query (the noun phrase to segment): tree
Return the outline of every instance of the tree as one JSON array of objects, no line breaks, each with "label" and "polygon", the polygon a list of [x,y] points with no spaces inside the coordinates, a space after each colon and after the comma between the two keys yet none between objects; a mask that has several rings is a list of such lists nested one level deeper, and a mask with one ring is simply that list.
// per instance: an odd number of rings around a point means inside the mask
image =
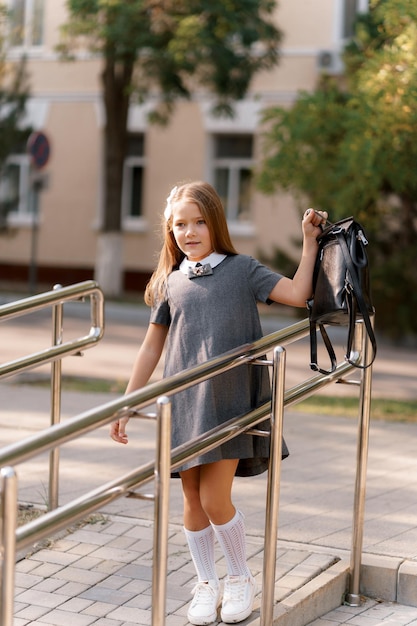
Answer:
[{"label": "tree", "polygon": [[328,210],[332,221],[353,214],[363,223],[369,233],[372,283],[377,327],[396,338],[412,333],[417,335],[417,319],[414,312],[417,301],[417,267],[415,261],[417,238],[417,35],[417,6],[413,0],[373,0],[369,15],[359,18],[355,38],[344,52],[346,76],[342,83],[324,75],[313,93],[302,93],[292,109],[275,108],[267,111],[264,118],[267,129],[265,135],[264,156],[257,181],[261,189],[269,193],[280,186],[310,201],[315,206]]},{"label": "tree", "polygon": [[[5,7],[0,4],[0,181],[6,177],[6,161],[8,156],[16,150],[29,135],[30,129],[22,127],[28,93],[25,63],[25,58],[16,63],[10,63],[7,59],[7,44],[8,14]],[[0,197],[0,230],[7,229],[7,213],[16,206],[18,198],[6,196],[6,198]]]},{"label": "tree", "polygon": [[[127,121],[129,106],[132,101],[144,102],[151,90],[159,92],[159,101],[150,115],[150,122],[167,123],[177,100],[190,97],[194,88],[203,88],[217,97],[217,113],[232,115],[232,103],[245,95],[254,73],[271,67],[278,62],[278,46],[281,34],[269,19],[276,3],[272,0],[68,0],[69,19],[63,28],[61,51],[68,54],[83,45],[103,59],[102,84],[106,118],[104,137],[105,182],[103,219],[101,239],[107,242],[112,241],[120,248],[122,174],[127,142]],[[117,295],[121,289],[121,262],[113,252],[105,273],[99,271],[104,267],[104,260],[99,258],[97,267],[100,283],[107,294]],[[115,268],[113,279],[109,281],[111,267]],[[104,250],[109,248],[107,244],[99,247]]]}]

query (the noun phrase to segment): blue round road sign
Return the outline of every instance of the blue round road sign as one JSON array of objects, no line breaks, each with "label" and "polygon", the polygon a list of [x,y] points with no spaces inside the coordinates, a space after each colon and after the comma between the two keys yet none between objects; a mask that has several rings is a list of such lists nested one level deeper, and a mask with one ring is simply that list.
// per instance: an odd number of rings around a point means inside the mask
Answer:
[{"label": "blue round road sign", "polygon": [[27,144],[27,150],[32,159],[33,166],[39,169],[43,168],[49,160],[50,152],[50,144],[48,139],[46,135],[42,132],[33,132],[29,137]]}]

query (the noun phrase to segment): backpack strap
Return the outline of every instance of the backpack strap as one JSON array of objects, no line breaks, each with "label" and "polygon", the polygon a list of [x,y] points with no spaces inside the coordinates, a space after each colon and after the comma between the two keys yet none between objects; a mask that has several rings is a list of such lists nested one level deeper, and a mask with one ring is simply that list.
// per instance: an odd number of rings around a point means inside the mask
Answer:
[{"label": "backpack strap", "polygon": [[331,370],[325,370],[319,367],[317,353],[317,329],[316,322],[312,321],[310,317],[310,368],[313,370],[325,375],[330,374],[335,371],[337,364],[337,359],[331,342],[323,324],[319,323],[319,328],[323,341],[328,353],[331,365]]},{"label": "backpack strap", "polygon": [[[344,233],[339,231],[336,235],[342,251],[347,268],[349,272],[352,284],[352,290],[348,291],[349,327],[346,356],[346,360],[357,367],[364,369],[372,365],[376,357],[377,347],[375,335],[372,326],[367,306],[362,293],[357,274],[357,271],[348,249]],[[355,323],[357,311],[358,307],[363,319],[372,347],[372,357],[369,363],[362,366],[359,366],[350,359],[350,356],[353,345],[355,330]]]}]

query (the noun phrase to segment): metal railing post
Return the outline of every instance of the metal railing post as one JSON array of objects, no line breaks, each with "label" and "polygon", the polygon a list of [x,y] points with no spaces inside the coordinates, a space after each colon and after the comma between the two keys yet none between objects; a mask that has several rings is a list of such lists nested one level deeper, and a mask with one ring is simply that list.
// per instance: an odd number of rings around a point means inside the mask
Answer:
[{"label": "metal railing post", "polygon": [[261,614],[260,626],[270,626],[273,622],[274,593],[275,587],[276,559],[278,524],[279,498],[281,469],[284,396],[286,353],[282,346],[274,348],[273,361],[272,399],[271,412],[271,430],[270,457],[268,475],[265,524],[264,548]]},{"label": "metal railing post", "polygon": [[13,622],[14,590],[16,539],[17,511],[17,477],[13,467],[4,467],[1,471],[1,490],[0,495],[1,499],[0,516],[0,596],[0,622],[1,626],[12,626]]},{"label": "metal railing post", "polygon": [[164,626],[165,622],[166,600],[166,589],[168,546],[169,493],[170,481],[171,451],[171,404],[169,398],[165,396],[158,399],[157,404],[157,438],[155,470],[154,536],[153,545],[152,605],[152,626]]},{"label": "metal railing post", "polygon": [[[57,359],[51,363],[51,418],[50,422],[51,426],[60,423],[61,411],[61,385],[62,359]],[[49,482],[48,505],[48,510],[53,510],[57,508],[59,504],[59,471],[60,449],[58,446],[50,450],[49,467]],[[52,341],[54,346],[62,345],[63,321],[63,305],[61,301],[52,307]],[[57,283],[53,289],[58,290],[63,287]]]},{"label": "metal railing post", "polygon": [[[360,589],[360,575],[362,555],[364,521],[365,509],[366,483],[369,437],[372,373],[372,365],[361,370],[361,376],[359,400],[359,419],[358,428],[356,473],[353,518],[350,576],[349,592],[345,596],[345,604],[351,606],[361,606]],[[371,346],[368,335],[365,331],[363,321],[357,321],[355,330],[359,331],[358,338],[362,345],[362,364],[367,364]]]}]

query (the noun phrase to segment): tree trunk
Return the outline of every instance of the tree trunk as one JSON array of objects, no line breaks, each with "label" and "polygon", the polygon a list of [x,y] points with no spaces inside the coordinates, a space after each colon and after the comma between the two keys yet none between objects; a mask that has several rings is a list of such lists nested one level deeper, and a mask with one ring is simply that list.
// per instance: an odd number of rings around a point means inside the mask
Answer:
[{"label": "tree trunk", "polygon": [[409,195],[403,194],[401,195],[402,211],[401,220],[402,222],[401,227],[403,242],[404,247],[411,247],[414,241],[415,235],[414,225],[415,203]]},{"label": "tree trunk", "polygon": [[[99,238],[96,262],[96,278],[105,294],[111,296],[120,296],[123,288],[123,272],[122,255],[123,251],[121,230],[122,224],[121,205],[124,161],[127,147],[127,125],[129,106],[129,89],[132,79],[134,59],[128,58],[123,61],[116,61],[110,52],[106,55],[104,70],[102,76],[106,119],[104,133],[104,184],[102,224],[102,234]],[[109,245],[108,251],[105,245]]]},{"label": "tree trunk", "polygon": [[111,297],[119,297],[123,290],[123,248],[122,233],[120,232],[99,232],[97,242],[97,254],[96,259],[95,278],[105,295]]}]

